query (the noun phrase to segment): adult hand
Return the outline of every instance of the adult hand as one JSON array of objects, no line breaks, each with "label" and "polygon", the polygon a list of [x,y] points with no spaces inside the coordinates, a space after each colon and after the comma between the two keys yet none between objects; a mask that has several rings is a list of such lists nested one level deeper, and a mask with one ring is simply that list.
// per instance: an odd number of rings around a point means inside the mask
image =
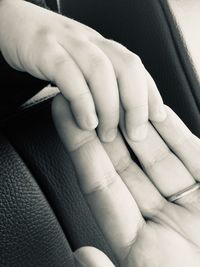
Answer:
[{"label": "adult hand", "polygon": [[172,110],[166,106],[167,118],[162,122],[148,125],[148,133],[146,138],[140,142],[130,141],[125,132],[122,118],[121,127],[124,136],[130,147],[134,152],[142,165],[143,170],[132,160],[125,144],[119,133],[112,143],[101,143],[94,131],[84,131],[78,128],[74,122],[67,103],[60,95],[53,101],[53,112],[54,120],[61,138],[70,154],[78,175],[81,189],[99,225],[122,266],[127,267],[157,266],[168,267],[200,267],[200,200],[200,191],[196,190],[172,203],[166,199],[172,195],[200,181],[200,140],[192,134],[189,130]]},{"label": "adult hand", "polygon": [[46,80],[56,84],[64,96],[70,103],[72,111],[77,123],[81,128],[90,130],[95,128],[99,122],[98,133],[102,141],[112,141],[116,136],[119,119],[119,102],[121,102],[125,112],[126,130],[129,137],[134,140],[139,140],[145,137],[147,129],[147,120],[159,121],[164,119],[166,115],[163,107],[163,103],[153,80],[144,67],[139,57],[118,43],[107,39],[92,29],[78,22],[21,0],[0,0],[0,49],[7,62],[14,68],[20,71],[25,71],[38,78]]}]

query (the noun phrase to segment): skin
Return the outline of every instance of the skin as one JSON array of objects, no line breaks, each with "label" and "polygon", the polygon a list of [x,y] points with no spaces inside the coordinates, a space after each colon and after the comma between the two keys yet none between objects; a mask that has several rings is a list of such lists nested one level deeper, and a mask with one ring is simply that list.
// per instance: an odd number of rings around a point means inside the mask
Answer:
[{"label": "skin", "polygon": [[0,0],[0,50],[9,65],[17,70],[26,72],[40,79],[49,81],[57,85],[65,99],[69,101],[72,112],[77,124],[81,129],[92,130],[98,126],[98,134],[101,140],[105,142],[110,142],[116,137],[119,120],[119,103],[121,103],[125,113],[125,126],[128,136],[133,140],[138,141],[144,138],[147,132],[148,119],[155,121],[162,121],[166,116],[162,100],[155,84],[153,80],[144,67],[139,57],[117,42],[107,39],[94,30],[76,21],[36,6],[30,3],[20,0]]},{"label": "skin", "polygon": [[112,263],[104,253],[97,249],[93,247],[83,247],[79,249],[74,253],[75,263],[76,267],[114,267],[114,265]]},{"label": "skin", "polygon": [[[164,198],[200,180],[199,171],[200,145],[199,139],[193,136],[172,111],[164,109],[162,100],[153,80],[144,67],[139,57],[118,43],[107,39],[92,29],[73,20],[35,6],[20,0],[0,0],[0,49],[7,62],[14,68],[20,71],[25,71],[38,78],[53,82],[57,85],[64,97],[58,96],[53,103],[53,115],[59,133],[71,156],[79,176],[80,185],[98,223],[122,266],[138,267],[149,266],[154,267],[199,266],[200,262],[199,248],[200,240],[198,229],[200,218],[198,205],[199,195],[197,191],[174,204],[168,202]],[[75,260],[77,267],[112,267],[113,265],[106,256],[95,248],[85,247],[75,252]],[[122,138],[117,131],[118,120],[121,113],[121,128],[126,141],[137,156],[143,166],[145,173],[132,161]],[[92,130],[98,126],[98,135]],[[153,121],[154,129],[147,120]],[[162,135],[163,141],[158,134]]]},{"label": "skin", "polygon": [[131,158],[124,140],[119,132],[113,142],[109,143],[101,142],[95,131],[85,131],[78,128],[73,118],[68,104],[62,96],[58,95],[54,100],[52,106],[53,117],[59,134],[71,157],[78,175],[78,180],[82,191],[92,211],[94,216],[122,267],[200,267],[200,208],[199,204],[200,194],[199,189],[173,203],[167,201],[168,197],[200,181],[200,139],[193,135],[180,119],[169,107],[165,106],[167,116],[164,122],[148,123],[148,130],[146,138],[140,142],[133,141],[127,136],[124,126],[124,114],[122,110],[120,126],[122,133],[130,148],[137,156],[143,168],[141,169]]}]

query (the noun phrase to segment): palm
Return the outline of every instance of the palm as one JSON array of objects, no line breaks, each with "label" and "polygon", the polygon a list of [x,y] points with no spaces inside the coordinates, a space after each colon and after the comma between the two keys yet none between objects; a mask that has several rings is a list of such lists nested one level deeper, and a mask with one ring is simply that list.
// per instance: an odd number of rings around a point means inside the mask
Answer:
[{"label": "palm", "polygon": [[[131,250],[123,266],[131,267],[140,266],[160,266],[165,267],[190,266],[195,267],[200,265],[200,235],[199,231],[200,215],[194,221],[198,214],[190,214],[190,212],[182,208],[169,206],[156,216],[153,221],[148,222],[138,237]],[[181,218],[187,218],[190,217],[187,221]]]},{"label": "palm", "polygon": [[137,143],[129,140],[121,122],[121,129],[128,144],[139,160],[143,168],[134,163],[120,134],[112,143],[101,143],[94,132],[83,131],[76,126],[68,106],[61,96],[54,103],[53,113],[60,136],[69,151],[79,177],[80,186],[99,225],[118,259],[121,266],[128,267],[178,267],[195,267],[200,266],[200,237],[199,228],[200,222],[199,189],[173,203],[166,201],[168,197],[194,184],[200,180],[199,164],[200,154],[200,140],[194,136],[173,112],[167,107],[168,116],[164,122],[153,123],[154,127],[149,123],[148,128],[148,134],[145,140]]}]

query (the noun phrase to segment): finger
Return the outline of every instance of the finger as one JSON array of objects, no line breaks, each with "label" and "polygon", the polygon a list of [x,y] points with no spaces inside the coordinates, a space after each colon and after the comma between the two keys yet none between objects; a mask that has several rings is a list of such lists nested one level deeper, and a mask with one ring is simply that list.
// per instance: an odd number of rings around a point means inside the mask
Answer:
[{"label": "finger", "polygon": [[114,265],[106,255],[101,251],[93,247],[82,247],[74,252],[76,267],[114,267]]},{"label": "finger", "polygon": [[166,205],[166,200],[161,196],[159,192],[156,188],[137,164],[132,160],[128,150],[119,132],[114,141],[110,143],[103,143],[105,149],[117,172],[120,176],[129,189],[135,200],[142,214],[146,218],[150,218],[154,216]]},{"label": "finger", "polygon": [[158,123],[154,122],[154,126],[171,149],[182,161],[196,180],[200,182],[200,140],[194,135],[191,132],[181,120],[173,111],[173,110],[166,106],[167,117],[164,122]]},{"label": "finger", "polygon": [[128,254],[140,228],[143,225],[144,221],[138,208],[132,196],[123,182],[115,170],[113,166],[101,144],[94,131],[84,131],[78,128],[74,122],[66,101],[59,95],[53,102],[53,115],[56,126],[62,140],[68,150],[78,174],[80,186],[84,195],[87,200],[95,218],[119,260],[123,260]]},{"label": "finger", "polygon": [[155,186],[156,186],[163,196],[168,197],[190,186],[195,183],[195,180],[183,164],[170,150],[153,127],[149,122],[148,127],[148,133],[146,138],[139,143],[133,141],[128,138],[125,132],[123,124],[123,120],[121,120],[120,124],[124,135],[128,143],[136,155],[148,176],[152,181]]},{"label": "finger", "polygon": [[88,84],[92,94],[95,104],[98,115],[99,121],[98,133],[102,141],[109,142],[115,138],[119,121],[119,96],[117,83],[115,74],[111,63],[105,54],[98,47],[91,43],[87,42],[83,42],[81,43],[74,40],[73,44],[65,46],[73,57],[76,62],[79,66]]},{"label": "finger", "polygon": [[148,87],[148,100],[149,118],[152,122],[153,121],[159,122],[164,120],[165,119],[167,115],[165,109],[163,101],[155,83],[153,79],[150,74],[146,71],[146,75]]},{"label": "finger", "polygon": [[125,124],[127,133],[130,138],[136,141],[138,141],[144,138],[146,134],[148,117],[148,94],[147,83],[144,68],[139,57],[134,54],[127,49],[123,46],[116,42],[104,39],[102,43],[99,42],[98,44],[106,54],[107,54],[111,61],[115,70],[118,82],[121,103],[125,111]]},{"label": "finger", "polygon": [[44,52],[41,58],[40,70],[47,80],[50,80],[56,84],[66,99],[69,100],[72,111],[77,123],[81,128],[90,130],[96,128],[98,124],[98,119],[96,113],[94,104],[93,99],[82,73],[79,68],[74,61],[70,56],[60,45],[60,48],[56,42],[54,45],[52,43],[53,52],[51,48],[47,48],[46,52]]}]

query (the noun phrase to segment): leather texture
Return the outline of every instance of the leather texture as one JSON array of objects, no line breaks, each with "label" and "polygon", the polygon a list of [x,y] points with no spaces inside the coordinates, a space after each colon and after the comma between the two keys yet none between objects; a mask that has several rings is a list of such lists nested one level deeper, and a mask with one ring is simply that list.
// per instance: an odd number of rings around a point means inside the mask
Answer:
[{"label": "leather texture", "polygon": [[[0,266],[19,267],[27,266],[51,267],[67,266],[71,267],[73,263],[72,256],[67,239],[70,243],[70,247],[74,250],[82,246],[88,245],[97,247],[103,251],[116,263],[113,255],[98,226],[95,221],[78,187],[74,170],[68,156],[61,143],[53,126],[50,106],[46,103],[34,106],[28,110],[25,108],[20,114],[13,112],[17,107],[42,88],[43,82],[36,79],[27,74],[17,72],[9,67],[1,56],[0,68],[3,70],[6,87],[4,88],[0,103],[2,120],[1,125],[5,134],[13,144],[17,152],[10,153],[7,149],[4,154],[0,154],[0,167],[3,172],[0,176],[0,189],[2,197],[0,193],[0,199],[2,219],[0,223],[0,240],[3,240],[0,245]],[[8,191],[13,192],[12,196],[3,191],[7,190],[4,183],[1,182],[7,179]],[[23,158],[24,163],[22,162],[17,153]],[[37,3],[44,4],[44,1],[36,1]],[[5,166],[1,167],[1,161],[5,163]],[[15,90],[21,93],[15,95]],[[4,143],[0,138],[0,145]],[[9,144],[10,150],[14,151]],[[16,160],[15,164],[10,164]],[[15,86],[12,84],[15,80]]]},{"label": "leather texture", "polygon": [[52,122],[50,101],[36,105],[29,110],[25,110],[12,119],[6,122],[4,126],[4,133],[18,152],[32,173],[47,199],[55,214],[71,246],[73,251],[83,246],[93,246],[98,248],[103,251],[116,263],[114,256],[95,221],[79,188],[76,175],[70,159],[59,138]]},{"label": "leather texture", "polygon": [[[71,251],[86,245],[94,246],[102,250],[117,264],[113,254],[92,215],[80,191],[74,170],[68,155],[60,141],[53,125],[49,100],[41,104],[36,105],[17,113],[13,113],[14,109],[42,88],[44,83],[26,74],[14,71],[1,59],[0,66],[2,75],[6,85],[3,91],[4,95],[0,99],[1,113],[4,119],[6,112],[13,114],[1,123],[2,130],[9,142],[0,136],[0,253],[0,267],[15,267],[31,266],[46,267],[73,266],[73,261]],[[196,135],[200,136],[200,121],[199,106],[200,94],[199,85],[193,76],[193,71],[181,43],[176,27],[164,0],[121,0],[117,1],[61,0],[60,5],[63,14],[80,21],[96,29],[106,37],[114,39],[123,44],[142,58],[143,62],[156,81],[166,103],[174,109]],[[49,0],[48,6],[56,8],[56,4],[53,0]]]},{"label": "leather texture", "polygon": [[0,267],[7,267],[73,267],[74,265],[72,253],[66,238],[54,214],[45,197],[35,181],[32,175],[14,149],[2,135],[0,135]]}]

